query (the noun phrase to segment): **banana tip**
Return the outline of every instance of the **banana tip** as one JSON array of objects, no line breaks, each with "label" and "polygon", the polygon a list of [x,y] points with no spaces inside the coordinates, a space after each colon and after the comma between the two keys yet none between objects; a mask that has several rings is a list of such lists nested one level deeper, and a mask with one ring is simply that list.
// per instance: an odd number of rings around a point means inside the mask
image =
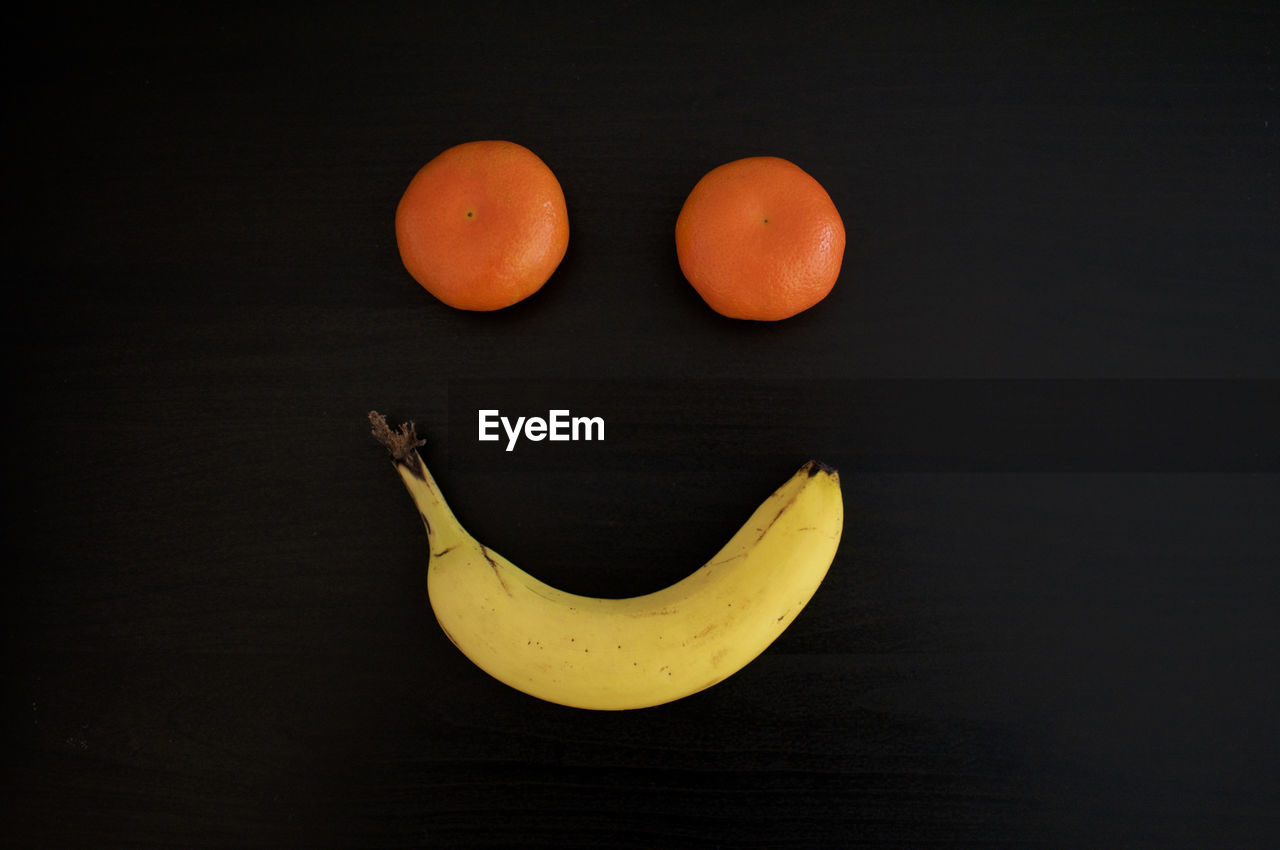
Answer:
[{"label": "banana tip", "polygon": [[825,474],[838,481],[839,477],[838,470],[832,466],[817,460],[811,460],[807,465],[807,469],[809,477],[813,477],[819,474]]}]

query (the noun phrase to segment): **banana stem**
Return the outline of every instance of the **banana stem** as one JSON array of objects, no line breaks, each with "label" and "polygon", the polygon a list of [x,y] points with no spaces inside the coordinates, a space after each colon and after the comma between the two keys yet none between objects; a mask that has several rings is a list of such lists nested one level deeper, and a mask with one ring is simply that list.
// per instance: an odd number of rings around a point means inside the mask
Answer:
[{"label": "banana stem", "polygon": [[402,423],[398,431],[390,428],[384,416],[372,410],[369,417],[373,435],[389,452],[400,475],[416,505],[428,534],[432,552],[446,549],[465,537],[466,533],[456,519],[416,449],[426,443],[418,438],[412,422]]},{"label": "banana stem", "polygon": [[398,431],[392,431],[384,416],[375,411],[370,411],[368,416],[372,429],[372,434],[388,451],[396,462],[422,465],[415,449],[425,444],[425,440],[418,439],[413,422],[402,423]]}]

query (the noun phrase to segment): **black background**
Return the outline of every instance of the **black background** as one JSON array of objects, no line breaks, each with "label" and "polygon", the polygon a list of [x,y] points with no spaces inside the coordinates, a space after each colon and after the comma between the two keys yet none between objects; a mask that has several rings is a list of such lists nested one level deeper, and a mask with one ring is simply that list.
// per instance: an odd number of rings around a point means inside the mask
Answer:
[{"label": "black background", "polygon": [[[22,44],[9,58],[10,357],[4,623],[6,750],[4,836],[18,846],[619,846],[1275,846],[1280,839],[1280,599],[1275,380],[1279,377],[1277,14],[1261,4],[483,4],[276,7],[151,5],[42,13],[10,37]],[[655,590],[701,564],[764,496],[810,456],[840,467],[848,512],[844,541],[828,579],[795,625],[761,658],[722,685],[669,706],[629,713],[588,713],[535,701],[482,675],[442,637],[425,598],[426,535],[364,417],[370,408],[419,423],[428,463],[475,536],[555,585],[606,596]],[[518,140],[549,163],[567,193],[572,235],[565,262],[537,296],[498,314],[462,314],[433,301],[400,267],[391,223],[396,200],[418,167],[447,146],[480,137]],[[683,197],[710,167],[757,153],[791,158],[828,188],[850,231],[842,278],[825,302],[792,320],[765,325],[722,319],[680,277],[671,231]],[[477,405],[530,416],[558,406],[607,417],[604,443],[498,445],[474,440]]]}]

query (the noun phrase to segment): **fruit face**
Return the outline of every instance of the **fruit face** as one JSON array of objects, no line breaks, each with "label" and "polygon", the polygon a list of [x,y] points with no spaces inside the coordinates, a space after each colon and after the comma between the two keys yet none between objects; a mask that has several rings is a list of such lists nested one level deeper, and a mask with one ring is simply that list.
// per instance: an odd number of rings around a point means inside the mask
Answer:
[{"label": "fruit face", "polygon": [[754,157],[726,163],[712,170],[697,183],[686,200],[676,222],[675,237],[679,263],[686,278],[712,309],[730,318],[775,321],[790,317],[817,304],[830,293],[839,275],[845,246],[844,224],[828,194],[814,178],[789,161],[775,157]]},{"label": "fruit face", "polygon": [[565,199],[558,180],[544,162],[528,149],[508,141],[475,141],[449,148],[427,163],[411,180],[397,207],[395,218],[397,243],[404,266],[425,289],[444,303],[459,309],[485,311],[505,308],[531,295],[544,285],[564,257],[568,242],[568,219]]}]

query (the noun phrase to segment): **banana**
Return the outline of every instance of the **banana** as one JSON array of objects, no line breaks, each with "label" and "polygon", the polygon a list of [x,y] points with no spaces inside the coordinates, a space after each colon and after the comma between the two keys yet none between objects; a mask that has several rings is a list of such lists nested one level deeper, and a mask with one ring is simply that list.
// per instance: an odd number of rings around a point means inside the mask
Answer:
[{"label": "banana", "polygon": [[573,707],[602,710],[636,709],[670,702],[706,689],[735,673],[764,651],[793,621],[818,588],[834,558],[843,529],[843,505],[837,471],[812,460],[762,503],[723,548],[701,568],[665,589],[633,598],[594,598],[567,593],[543,583],[476,540],[458,522],[421,459],[412,422],[394,432],[379,413],[369,413],[374,435],[391,453],[395,467],[416,504],[429,536],[428,596],[440,626],[452,643],[481,669],[510,686],[540,699]]}]

